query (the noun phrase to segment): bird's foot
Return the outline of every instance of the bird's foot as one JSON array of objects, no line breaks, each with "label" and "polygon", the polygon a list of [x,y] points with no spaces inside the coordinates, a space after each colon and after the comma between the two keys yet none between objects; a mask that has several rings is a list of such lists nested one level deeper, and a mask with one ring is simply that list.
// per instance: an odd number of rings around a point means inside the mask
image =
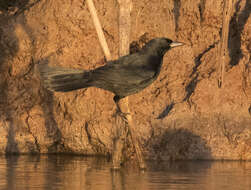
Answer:
[{"label": "bird's foot", "polygon": [[116,112],[116,114],[122,118],[123,120],[127,122],[127,116],[131,114],[129,113],[125,113],[123,112],[119,109],[117,109]]}]

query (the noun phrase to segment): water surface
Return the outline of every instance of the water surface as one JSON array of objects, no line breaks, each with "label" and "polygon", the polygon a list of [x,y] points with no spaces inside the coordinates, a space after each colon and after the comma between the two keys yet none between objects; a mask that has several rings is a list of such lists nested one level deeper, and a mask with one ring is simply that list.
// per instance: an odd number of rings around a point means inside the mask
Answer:
[{"label": "water surface", "polygon": [[251,162],[233,162],[229,161],[225,162],[194,161],[162,162],[148,162],[148,169],[144,172],[140,171],[134,166],[127,166],[116,172],[110,170],[112,164],[105,158],[94,158],[78,156],[46,155],[38,156],[0,156],[0,190],[18,190],[41,189],[48,190],[52,189],[59,190],[73,190],[77,189],[88,190],[163,190],[222,190],[251,190]]}]

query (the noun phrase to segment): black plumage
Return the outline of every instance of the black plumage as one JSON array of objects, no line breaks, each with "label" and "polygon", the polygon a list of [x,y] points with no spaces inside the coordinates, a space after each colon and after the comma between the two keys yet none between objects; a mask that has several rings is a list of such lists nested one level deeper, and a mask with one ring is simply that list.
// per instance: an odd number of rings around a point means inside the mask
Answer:
[{"label": "black plumage", "polygon": [[39,67],[40,74],[46,88],[53,91],[57,91],[66,92],[83,88],[95,87],[110,91],[115,94],[114,100],[116,101],[129,95],[134,94],[144,89],[157,79],[160,72],[163,60],[163,57],[168,50],[174,47],[182,45],[180,42],[173,42],[172,40],[165,38],[155,38],[148,42],[139,52],[121,57],[115,61],[110,61],[105,65],[92,70],[87,71],[74,69],[70,69],[58,67],[51,67],[46,64],[40,64]]}]

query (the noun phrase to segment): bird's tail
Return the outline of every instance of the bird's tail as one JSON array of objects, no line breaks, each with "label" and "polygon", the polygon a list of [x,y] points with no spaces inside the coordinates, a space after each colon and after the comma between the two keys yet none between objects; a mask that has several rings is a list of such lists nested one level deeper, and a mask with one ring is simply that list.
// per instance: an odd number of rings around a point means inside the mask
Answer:
[{"label": "bird's tail", "polygon": [[86,88],[91,86],[89,83],[89,73],[82,70],[74,69],[70,69],[59,67],[50,67],[46,64],[39,64],[38,67],[40,74],[41,78],[43,81],[46,88],[52,91],[68,92],[69,91],[76,90],[82,88]]}]

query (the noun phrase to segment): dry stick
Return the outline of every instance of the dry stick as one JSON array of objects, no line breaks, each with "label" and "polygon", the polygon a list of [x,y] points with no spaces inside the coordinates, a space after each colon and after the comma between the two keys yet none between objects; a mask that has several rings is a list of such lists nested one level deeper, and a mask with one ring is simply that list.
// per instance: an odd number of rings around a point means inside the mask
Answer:
[{"label": "dry stick", "polygon": [[98,35],[99,40],[104,53],[107,61],[110,60],[111,60],[111,54],[106,41],[101,25],[99,20],[97,14],[94,4],[92,0],[86,0],[88,7],[94,23],[96,31]]},{"label": "dry stick", "polygon": [[223,17],[222,35],[221,37],[220,46],[219,58],[218,59],[220,60],[221,70],[219,81],[219,87],[223,87],[225,70],[225,59],[227,55],[228,42],[229,30],[229,26],[231,14],[232,12],[233,0],[224,0]]},{"label": "dry stick", "polygon": [[[120,43],[119,52],[119,56],[123,56],[124,55],[129,54],[130,36],[131,28],[131,24],[130,15],[132,7],[132,0],[118,0],[120,10],[119,11],[119,39]],[[126,118],[128,125],[128,129],[131,136],[132,142],[136,152],[137,158],[139,163],[139,167],[143,169],[146,168],[146,167],[140,147],[136,133],[135,126],[133,122],[132,115],[131,117],[129,106],[129,101],[127,97],[123,99],[121,99],[118,103],[120,110],[124,113],[126,113]]]}]

